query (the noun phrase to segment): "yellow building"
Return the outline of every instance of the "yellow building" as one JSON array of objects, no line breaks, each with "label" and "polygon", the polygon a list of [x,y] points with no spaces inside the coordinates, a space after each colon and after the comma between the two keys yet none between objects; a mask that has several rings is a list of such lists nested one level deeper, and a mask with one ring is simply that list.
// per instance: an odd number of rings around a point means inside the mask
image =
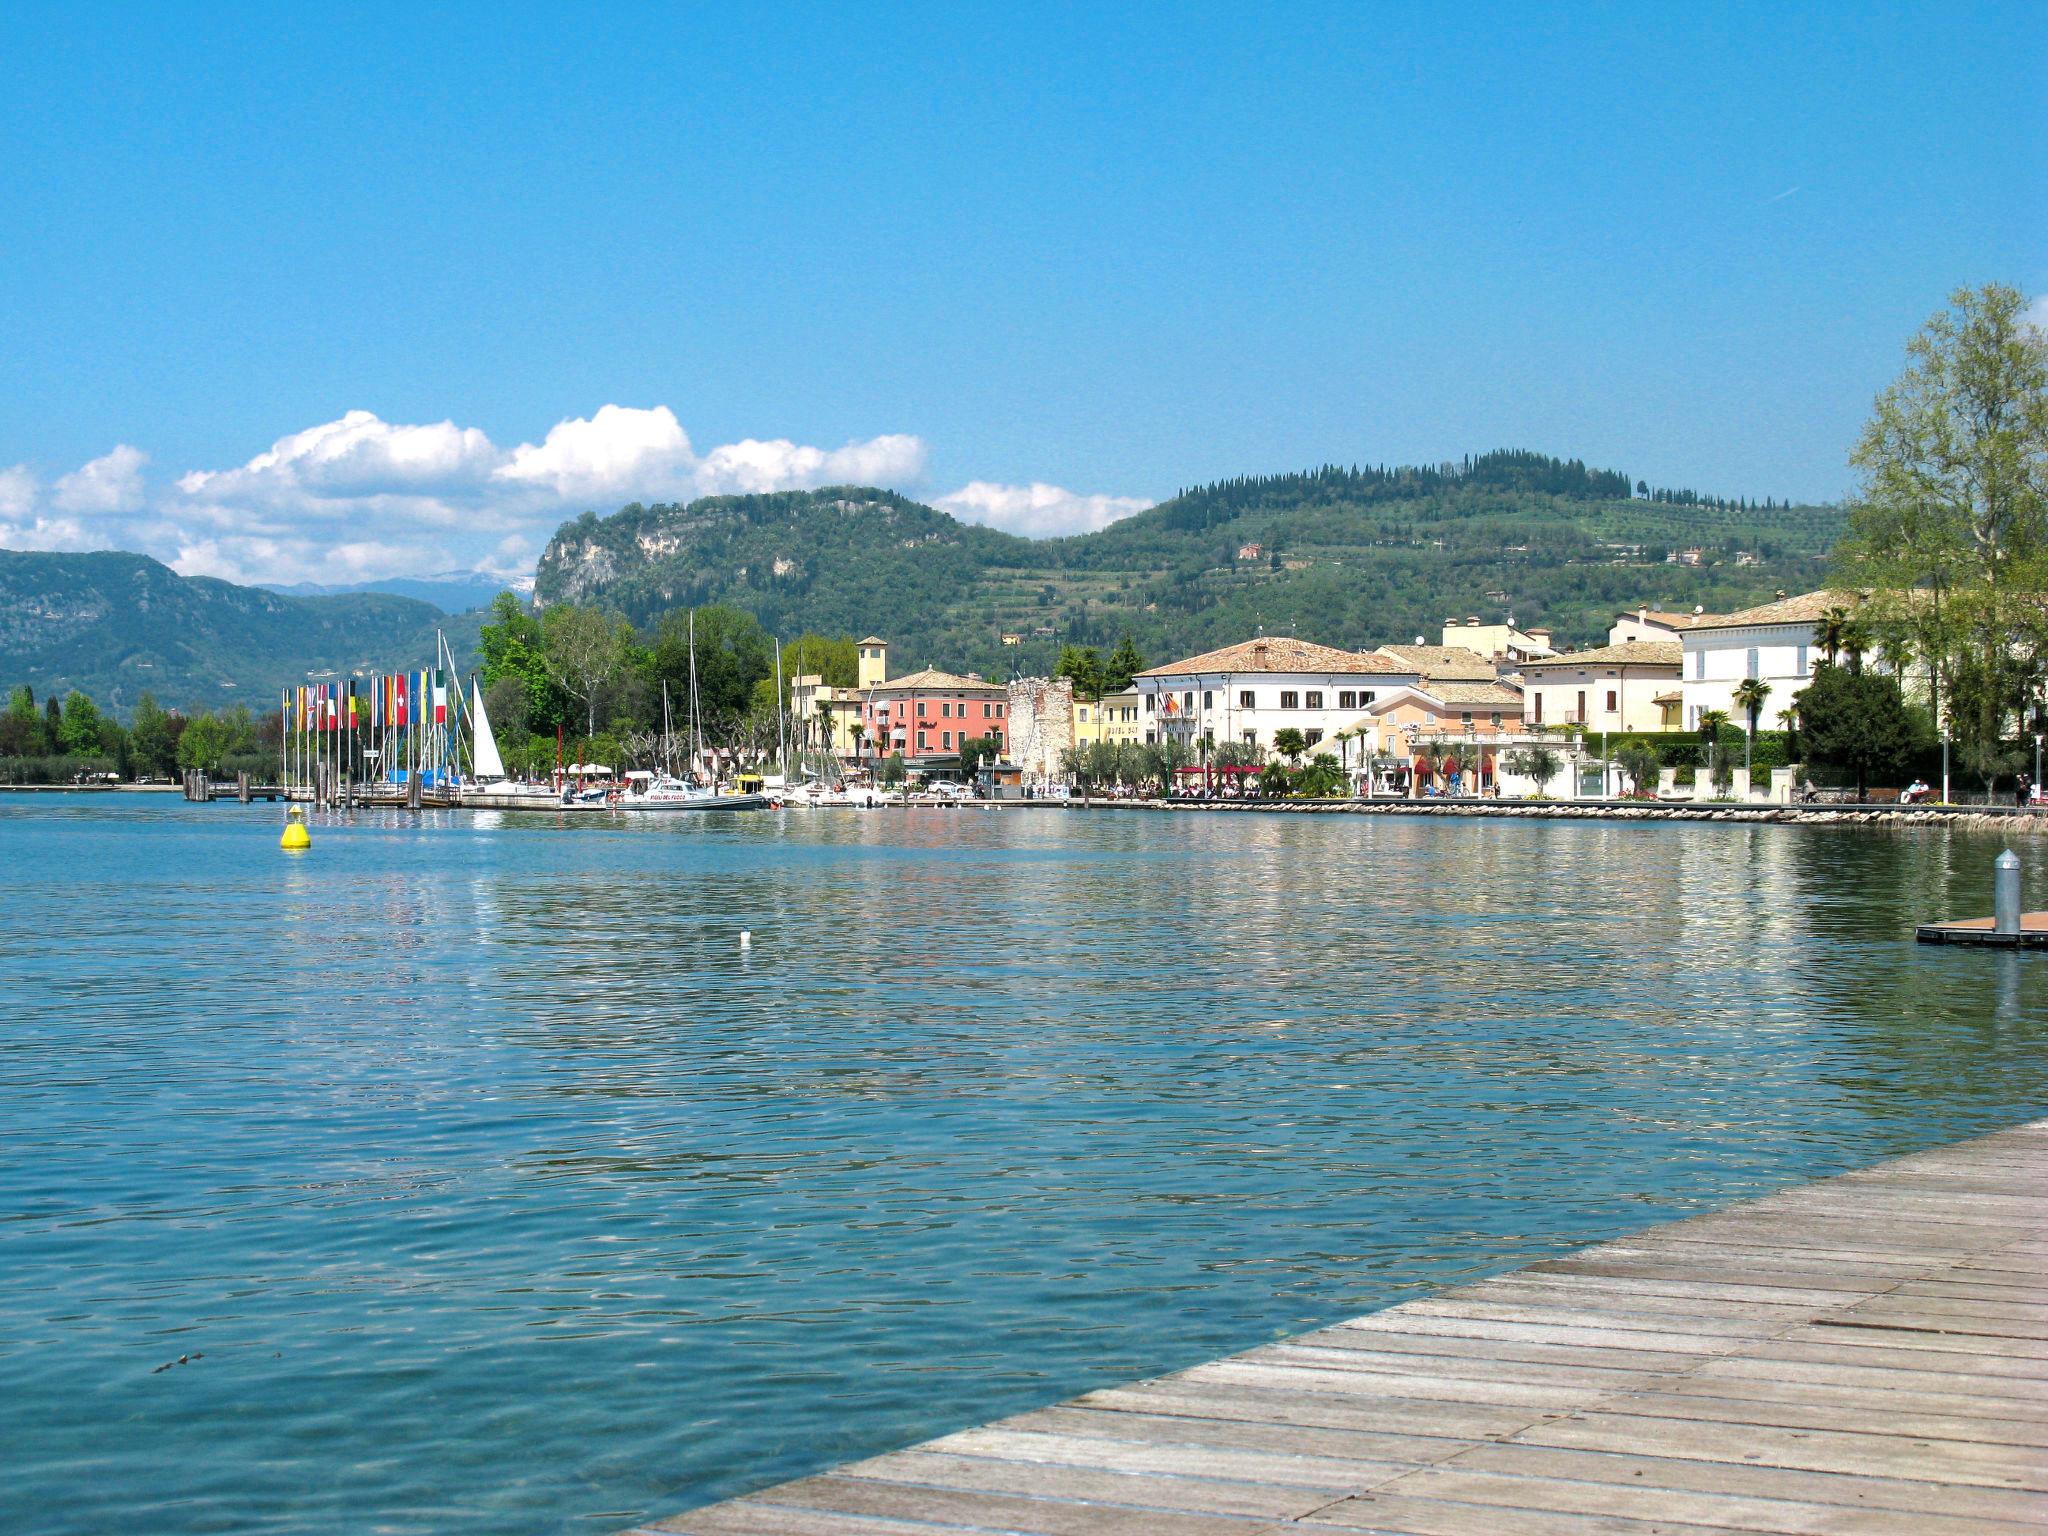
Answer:
[{"label": "yellow building", "polygon": [[1119,693],[1108,694],[1098,701],[1077,698],[1074,708],[1074,738],[1076,747],[1084,747],[1097,742],[1135,743],[1143,739],[1139,722],[1139,691],[1133,686]]}]

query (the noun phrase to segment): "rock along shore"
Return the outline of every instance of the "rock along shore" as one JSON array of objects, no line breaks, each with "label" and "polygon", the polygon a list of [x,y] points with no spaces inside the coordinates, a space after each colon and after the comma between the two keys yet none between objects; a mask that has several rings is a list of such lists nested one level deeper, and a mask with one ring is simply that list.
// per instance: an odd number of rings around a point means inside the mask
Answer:
[{"label": "rock along shore", "polygon": [[[1087,800],[1085,808],[1199,812],[1423,816],[1572,820],[1713,822],[1875,826],[1887,828],[1945,827],[2037,835],[2048,831],[2048,814],[2021,809],[1977,806],[1760,805],[1708,802],[1666,803],[1622,801],[1362,800]],[[1081,809],[1083,801],[1068,802]]]}]

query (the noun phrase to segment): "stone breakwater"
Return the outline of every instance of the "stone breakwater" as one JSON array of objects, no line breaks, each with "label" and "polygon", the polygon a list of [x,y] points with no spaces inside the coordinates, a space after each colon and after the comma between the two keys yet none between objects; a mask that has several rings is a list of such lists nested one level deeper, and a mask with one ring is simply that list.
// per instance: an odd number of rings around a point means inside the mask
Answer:
[{"label": "stone breakwater", "polygon": [[1191,812],[1428,816],[1566,820],[1661,821],[1875,826],[1890,829],[1933,827],[2037,835],[2048,832],[2048,815],[2017,809],[1803,805],[1663,804],[1621,802],[1363,801],[1183,801],[1089,801],[1089,807]]}]

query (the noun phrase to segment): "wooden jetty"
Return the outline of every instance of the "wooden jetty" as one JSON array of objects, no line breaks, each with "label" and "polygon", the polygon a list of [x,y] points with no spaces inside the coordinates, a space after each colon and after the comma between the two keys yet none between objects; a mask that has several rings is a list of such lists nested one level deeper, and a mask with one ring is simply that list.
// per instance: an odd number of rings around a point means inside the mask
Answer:
[{"label": "wooden jetty", "polygon": [[1915,936],[1921,943],[1958,944],[2011,948],[2048,948],[2048,912],[2021,913],[2018,932],[2002,933],[1996,931],[1994,918],[1988,917],[1923,924],[1916,927]]},{"label": "wooden jetty", "polygon": [[1999,1536],[2048,1529],[2048,1119],[1661,1227],[1162,1378],[1116,1387],[640,1527],[710,1536],[909,1536],[1000,1532],[1055,1536],[1260,1536],[1280,1532],[1373,1532],[1420,1536],[1699,1536],[1706,1532]]}]

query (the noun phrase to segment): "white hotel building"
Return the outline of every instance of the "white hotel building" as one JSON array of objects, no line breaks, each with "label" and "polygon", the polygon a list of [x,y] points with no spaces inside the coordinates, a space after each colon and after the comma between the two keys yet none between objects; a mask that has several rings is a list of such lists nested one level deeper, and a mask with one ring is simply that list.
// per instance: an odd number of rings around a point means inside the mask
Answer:
[{"label": "white hotel building", "polygon": [[1338,730],[1355,723],[1361,711],[1385,694],[1422,681],[1417,667],[1385,655],[1352,652],[1284,637],[1265,637],[1149,669],[1135,676],[1143,740],[1153,744],[1174,735],[1195,746],[1203,739],[1254,743],[1272,752],[1276,732],[1291,727],[1300,730],[1312,748],[1329,741]]},{"label": "white hotel building", "polygon": [[1858,599],[1852,594],[1824,590],[1786,598],[1731,614],[1705,616],[1679,634],[1684,653],[1680,683],[1686,730],[1697,730],[1703,711],[1722,710],[1732,724],[1747,725],[1747,713],[1733,702],[1733,689],[1746,679],[1757,678],[1771,689],[1757,721],[1760,729],[1776,729],[1780,713],[1792,707],[1793,698],[1812,681],[1814,665],[1826,656],[1817,637],[1821,618],[1830,607],[1854,608]]}]

